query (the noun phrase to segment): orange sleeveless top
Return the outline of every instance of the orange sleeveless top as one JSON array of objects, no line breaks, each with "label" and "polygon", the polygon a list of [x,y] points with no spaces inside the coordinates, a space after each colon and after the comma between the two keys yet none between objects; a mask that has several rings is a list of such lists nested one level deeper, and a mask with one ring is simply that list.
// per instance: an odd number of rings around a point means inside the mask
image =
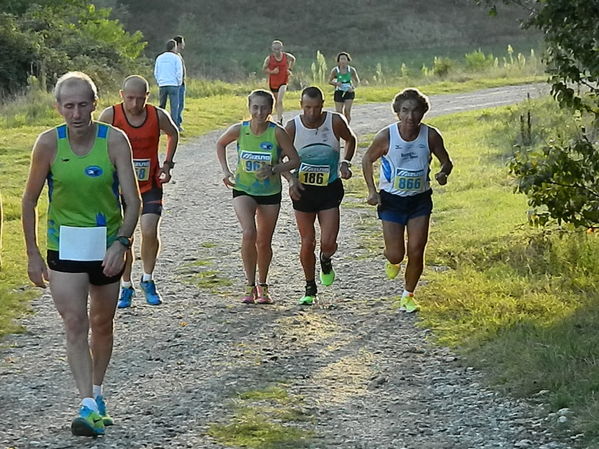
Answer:
[{"label": "orange sleeveless top", "polygon": [[113,120],[112,125],[120,129],[125,132],[129,139],[133,150],[133,161],[139,187],[141,193],[147,192],[155,186],[159,186],[157,174],[159,169],[158,148],[159,148],[160,130],[158,114],[157,108],[151,105],[146,105],[146,118],[143,124],[139,126],[134,126],[129,123],[125,114],[123,103],[113,106]]},{"label": "orange sleeveless top", "polygon": [[273,54],[270,55],[268,65],[268,69],[272,70],[277,67],[279,68],[279,72],[276,74],[269,74],[269,84],[271,88],[278,88],[282,85],[287,84],[288,80],[288,66],[287,55],[283,51],[281,60],[279,61],[275,58]]}]

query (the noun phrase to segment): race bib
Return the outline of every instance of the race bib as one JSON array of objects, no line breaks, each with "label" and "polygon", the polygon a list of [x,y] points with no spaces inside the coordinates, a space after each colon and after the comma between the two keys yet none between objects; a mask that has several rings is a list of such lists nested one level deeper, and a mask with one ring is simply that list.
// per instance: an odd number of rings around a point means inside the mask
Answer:
[{"label": "race bib", "polygon": [[352,84],[350,83],[342,83],[340,87],[339,85],[339,90],[346,92],[350,90],[352,86]]},{"label": "race bib", "polygon": [[150,159],[133,159],[134,167],[138,181],[148,181],[150,174]]},{"label": "race bib", "polygon": [[412,192],[416,192],[421,190],[424,184],[425,178],[424,172],[422,170],[416,171],[412,171],[400,169],[397,169],[394,179],[393,183],[394,189],[399,190]]},{"label": "race bib", "polygon": [[328,185],[330,174],[330,167],[327,165],[314,165],[302,163],[299,168],[298,178],[301,183],[307,185],[324,186]]},{"label": "race bib", "polygon": [[107,228],[103,226],[101,227],[82,227],[60,226],[59,235],[59,258],[63,260],[82,261],[102,261],[106,252],[106,242]]},{"label": "race bib", "polygon": [[255,173],[259,171],[263,166],[267,165],[271,165],[272,159],[271,153],[242,151],[240,155],[243,170],[248,173]]}]

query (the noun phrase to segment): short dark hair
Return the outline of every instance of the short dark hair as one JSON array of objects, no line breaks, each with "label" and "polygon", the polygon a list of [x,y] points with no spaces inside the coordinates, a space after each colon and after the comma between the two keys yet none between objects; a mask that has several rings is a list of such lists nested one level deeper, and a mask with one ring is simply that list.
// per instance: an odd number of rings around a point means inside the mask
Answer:
[{"label": "short dark hair", "polygon": [[171,39],[167,41],[166,46],[166,50],[169,51],[173,50],[176,47],[177,43],[174,39]]},{"label": "short dark hair", "polygon": [[176,43],[181,44],[183,42],[184,38],[183,36],[179,35],[178,35],[173,38],[173,39]]},{"label": "short dark hair", "polygon": [[344,51],[341,52],[339,52],[336,57],[336,61],[339,62],[341,56],[346,56],[349,63],[351,61],[351,57],[349,53]]},{"label": "short dark hair", "polygon": [[256,97],[260,97],[265,98],[269,101],[271,109],[274,105],[275,101],[274,95],[270,92],[263,89],[256,89],[251,92],[248,96],[248,107],[250,106],[253,98]]},{"label": "short dark hair", "polygon": [[319,99],[320,101],[324,101],[324,96],[322,90],[318,87],[314,86],[310,86],[303,89],[300,99],[304,96],[306,96],[310,98]]},{"label": "short dark hair", "polygon": [[424,114],[430,109],[430,102],[427,96],[420,91],[416,88],[406,88],[396,95],[393,101],[392,105],[394,113],[399,113],[402,103],[407,100],[416,100],[420,105]]}]

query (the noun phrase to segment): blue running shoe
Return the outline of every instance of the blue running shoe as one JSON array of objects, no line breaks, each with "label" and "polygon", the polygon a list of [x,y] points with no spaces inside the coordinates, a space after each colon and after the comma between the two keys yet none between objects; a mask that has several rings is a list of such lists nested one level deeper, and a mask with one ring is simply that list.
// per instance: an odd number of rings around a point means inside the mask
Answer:
[{"label": "blue running shoe", "polygon": [[101,395],[100,395],[95,398],[95,400],[98,406],[99,414],[102,418],[103,420],[104,426],[110,426],[114,424],[113,418],[108,415],[108,414],[106,410],[106,403],[103,396]]},{"label": "blue running shoe", "polygon": [[81,406],[79,416],[72,421],[71,428],[72,434],[76,436],[87,436],[96,438],[99,435],[104,435],[105,431],[103,419],[98,413],[85,406]]},{"label": "blue running shoe", "polygon": [[120,297],[118,301],[117,307],[120,308],[127,308],[131,306],[132,300],[132,299],[135,295],[135,291],[133,287],[122,287]]},{"label": "blue running shoe", "polygon": [[146,281],[141,280],[140,284],[145,296],[146,300],[149,305],[158,305],[162,304],[161,296],[157,293],[155,284],[154,280]]}]

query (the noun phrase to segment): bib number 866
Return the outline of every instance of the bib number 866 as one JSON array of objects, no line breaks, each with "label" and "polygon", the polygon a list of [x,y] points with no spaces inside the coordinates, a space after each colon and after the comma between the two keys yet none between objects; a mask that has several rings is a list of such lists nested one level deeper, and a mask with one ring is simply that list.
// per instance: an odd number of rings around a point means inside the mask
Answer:
[{"label": "bib number 866", "polygon": [[421,186],[421,179],[419,178],[399,177],[396,184],[396,188],[403,190],[419,190]]}]

